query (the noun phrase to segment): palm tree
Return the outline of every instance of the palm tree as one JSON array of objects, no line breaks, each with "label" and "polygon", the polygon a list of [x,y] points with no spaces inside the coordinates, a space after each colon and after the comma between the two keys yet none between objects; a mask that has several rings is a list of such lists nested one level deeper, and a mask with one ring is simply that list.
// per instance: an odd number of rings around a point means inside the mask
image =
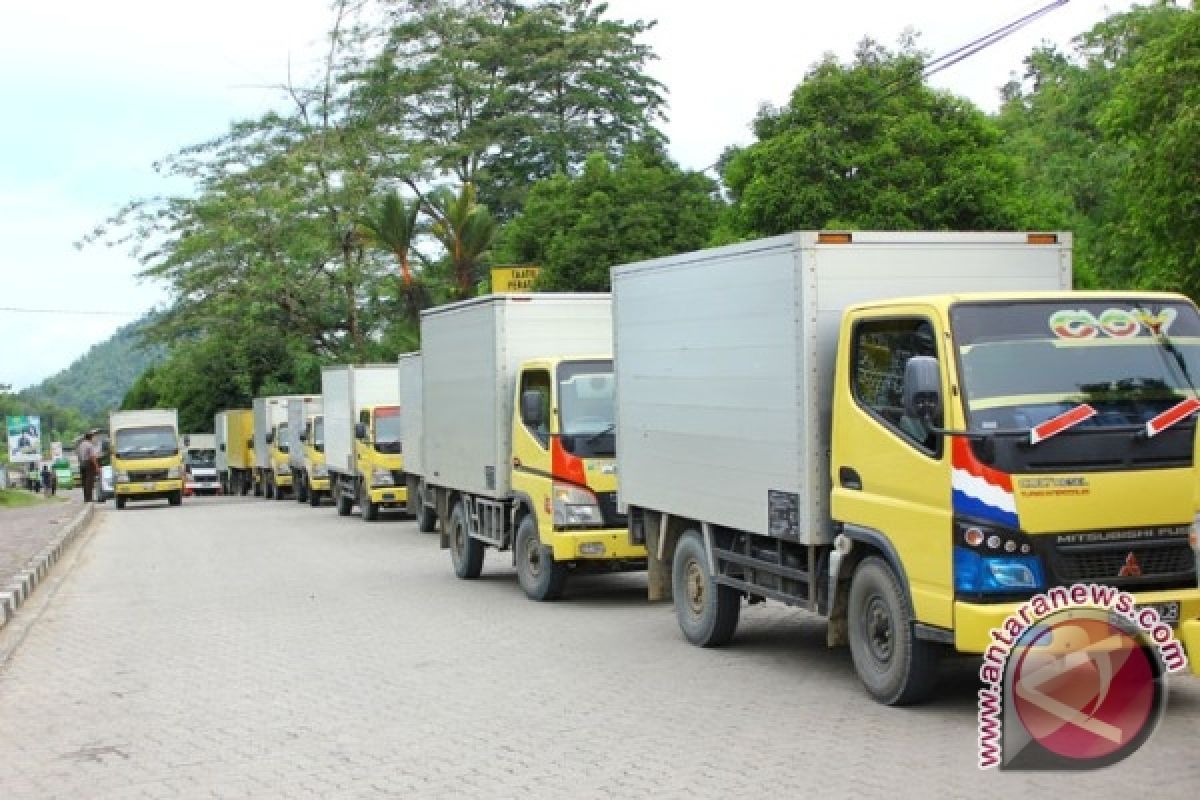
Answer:
[{"label": "palm tree", "polygon": [[447,188],[438,189],[429,195],[426,202],[427,211],[434,220],[429,232],[446,248],[452,279],[454,299],[465,299],[474,295],[479,278],[479,268],[497,233],[498,225],[485,206],[477,204],[474,186],[468,181],[457,195]]},{"label": "palm tree", "polygon": [[415,201],[409,206],[397,192],[393,191],[385,196],[377,209],[361,222],[377,245],[391,252],[396,258],[399,266],[404,287],[410,287],[413,283],[413,276],[410,259],[413,241],[417,232],[417,219],[420,209],[420,201]]}]

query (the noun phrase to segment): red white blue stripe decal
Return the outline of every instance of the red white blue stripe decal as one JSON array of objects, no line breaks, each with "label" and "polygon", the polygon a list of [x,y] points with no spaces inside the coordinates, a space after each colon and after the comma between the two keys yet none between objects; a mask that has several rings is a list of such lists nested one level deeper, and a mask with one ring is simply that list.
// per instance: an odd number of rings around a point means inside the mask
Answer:
[{"label": "red white blue stripe decal", "polygon": [[1096,415],[1097,411],[1091,406],[1087,404],[1082,404],[1032,428],[1030,432],[1030,444],[1036,444],[1060,433]]},{"label": "red white blue stripe decal", "polygon": [[1193,397],[1184,400],[1150,420],[1146,424],[1146,437],[1152,437],[1183,420],[1200,410],[1200,401]]},{"label": "red white blue stripe decal", "polygon": [[955,514],[969,517],[1017,529],[1019,525],[1011,475],[984,465],[976,458],[967,439],[960,436],[953,436],[952,441],[952,507]]}]

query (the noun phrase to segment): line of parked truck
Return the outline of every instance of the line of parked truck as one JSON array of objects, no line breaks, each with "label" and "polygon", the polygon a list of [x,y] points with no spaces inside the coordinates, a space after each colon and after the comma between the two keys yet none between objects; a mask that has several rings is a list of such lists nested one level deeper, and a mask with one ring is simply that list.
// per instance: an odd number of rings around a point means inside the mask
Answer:
[{"label": "line of parked truck", "polygon": [[1200,554],[1195,525],[1200,496],[1196,377],[1200,375],[1200,314],[1181,294],[1071,291],[1070,234],[805,232],[614,268],[611,294],[494,294],[421,312],[421,352],[403,355],[397,363],[326,367],[320,394],[256,398],[251,409],[221,411],[215,418],[215,467],[222,491],[318,504],[328,494],[340,515],[405,511],[423,532],[437,531],[458,578],[477,578],[488,550],[507,552],[524,592],[537,601],[557,598],[573,574],[646,568],[650,599],[671,599],[684,637],[701,647],[728,643],[745,606],[773,600],[826,617],[830,645],[849,645],[855,669],[872,697],[889,704],[916,702],[931,691],[942,654],[984,652],[991,631],[1032,594],[1070,583],[1104,583],[1129,591],[1173,626],[1200,674]]}]

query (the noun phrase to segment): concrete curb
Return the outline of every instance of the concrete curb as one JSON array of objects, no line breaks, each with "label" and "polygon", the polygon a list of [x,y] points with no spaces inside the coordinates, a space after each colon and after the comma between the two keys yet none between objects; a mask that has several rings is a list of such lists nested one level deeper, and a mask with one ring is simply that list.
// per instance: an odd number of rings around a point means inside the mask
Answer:
[{"label": "concrete curb", "polygon": [[68,523],[62,528],[58,536],[37,554],[31,558],[25,568],[20,572],[5,586],[0,588],[0,630],[13,618],[17,610],[30,596],[37,586],[49,575],[52,568],[64,554],[66,550],[87,527],[94,514],[94,504],[85,503],[83,509]]}]

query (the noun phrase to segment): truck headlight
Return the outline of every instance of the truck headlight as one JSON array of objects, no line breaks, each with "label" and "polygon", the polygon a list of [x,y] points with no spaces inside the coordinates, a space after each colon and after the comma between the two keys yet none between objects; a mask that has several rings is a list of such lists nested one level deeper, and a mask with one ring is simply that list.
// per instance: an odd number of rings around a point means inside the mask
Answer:
[{"label": "truck headlight", "polygon": [[560,527],[598,527],[603,525],[603,518],[595,495],[588,489],[571,484],[556,482],[553,485],[553,524]]},{"label": "truck headlight", "polygon": [[371,478],[373,486],[393,486],[394,484],[391,471],[387,469],[377,467],[372,469]]},{"label": "truck headlight", "polygon": [[956,520],[953,553],[953,571],[955,591],[960,595],[972,595],[977,596],[1031,592],[1042,589],[1046,584],[1042,560],[1033,550],[1032,543],[1027,536],[1018,531],[978,524],[963,520]]},{"label": "truck headlight", "polygon": [[183,468],[179,465],[168,468],[166,475],[167,480],[171,480],[180,479],[183,474]]},{"label": "truck headlight", "polygon": [[318,464],[313,466],[313,477],[318,478],[324,478],[328,477],[328,470],[326,464]]}]

